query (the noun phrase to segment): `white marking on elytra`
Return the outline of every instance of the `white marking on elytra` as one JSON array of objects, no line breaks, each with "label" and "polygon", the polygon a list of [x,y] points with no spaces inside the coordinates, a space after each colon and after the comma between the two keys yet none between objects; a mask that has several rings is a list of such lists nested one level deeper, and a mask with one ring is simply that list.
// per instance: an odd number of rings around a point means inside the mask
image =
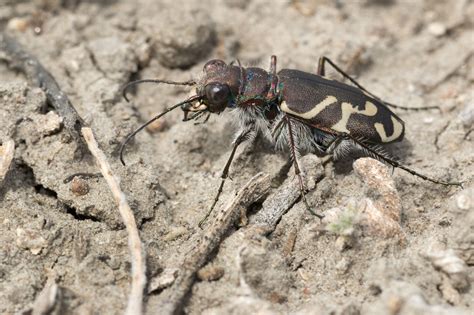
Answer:
[{"label": "white marking on elytra", "polygon": [[330,105],[336,103],[337,101],[336,97],[332,96],[327,96],[325,99],[316,105],[310,110],[307,112],[303,113],[299,113],[291,110],[288,106],[286,102],[284,101],[280,104],[280,108],[285,112],[306,119],[310,119],[315,117],[316,116],[323,110]]},{"label": "white marking on elytra", "polygon": [[391,118],[393,126],[393,133],[391,136],[387,136],[384,126],[382,123],[375,123],[374,126],[377,132],[381,138],[382,142],[390,142],[399,138],[403,131],[403,125],[393,116],[391,116]]},{"label": "white marking on elytra", "polygon": [[336,131],[347,133],[351,133],[347,128],[347,124],[351,115],[355,113],[360,114],[367,116],[374,116],[377,112],[377,108],[372,102],[366,101],[364,110],[360,110],[356,107],[349,103],[345,102],[344,101],[341,105],[342,116],[341,120],[340,120],[330,128]]}]

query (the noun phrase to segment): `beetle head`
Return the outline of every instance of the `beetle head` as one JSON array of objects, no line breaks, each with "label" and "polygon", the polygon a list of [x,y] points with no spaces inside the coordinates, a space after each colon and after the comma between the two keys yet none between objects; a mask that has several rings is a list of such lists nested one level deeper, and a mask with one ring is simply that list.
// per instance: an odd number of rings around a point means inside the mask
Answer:
[{"label": "beetle head", "polygon": [[[230,65],[221,60],[211,60],[204,65],[202,79],[198,82],[193,80],[182,82],[178,82],[167,80],[145,79],[131,82],[125,85],[122,90],[124,98],[128,101],[127,92],[132,86],[143,83],[161,83],[175,85],[195,86],[193,93],[188,99],[169,108],[147,121],[127,136],[120,149],[120,159],[124,165],[123,154],[124,149],[127,144],[134,136],[148,125],[174,109],[181,107],[184,113],[184,121],[197,120],[206,114],[215,113],[221,113],[227,107],[231,107],[235,106],[235,101],[241,90],[241,85],[243,81],[243,68]],[[188,117],[189,112],[194,113]]]},{"label": "beetle head", "polygon": [[227,65],[224,61],[215,59],[206,63],[203,68],[203,76],[195,92],[198,97],[199,95],[199,104],[194,108],[205,109],[212,113],[219,113],[225,110],[226,107],[234,107],[236,97],[239,93],[240,77],[240,71],[238,67]]}]

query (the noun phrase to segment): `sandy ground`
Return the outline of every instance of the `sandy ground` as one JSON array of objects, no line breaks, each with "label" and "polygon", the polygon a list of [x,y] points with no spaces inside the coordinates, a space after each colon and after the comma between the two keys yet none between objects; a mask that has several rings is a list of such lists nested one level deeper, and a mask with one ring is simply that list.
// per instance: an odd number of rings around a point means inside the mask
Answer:
[{"label": "sandy ground", "polygon": [[[191,314],[401,314],[469,314],[473,307],[474,225],[473,171],[474,73],[474,2],[467,0],[266,1],[262,0],[140,1],[22,1],[0,0],[0,26],[15,38],[51,72],[85,121],[91,125],[125,191],[138,222],[147,257],[147,275],[150,281],[145,300],[146,313],[157,315],[186,255],[202,231],[196,226],[212,202],[235,130],[230,113],[212,117],[207,124],[182,123],[180,111],[173,112],[138,136],[126,150],[127,168],[118,161],[119,144],[130,131],[159,111],[186,98],[189,92],[182,87],[143,85],[132,92],[130,104],[121,99],[120,86],[135,78],[164,78],[172,80],[197,79],[206,60],[214,58],[267,68],[271,54],[278,55],[278,68],[293,68],[314,73],[319,56],[327,55],[371,91],[390,102],[410,107],[439,106],[440,110],[396,111],[406,123],[406,140],[389,148],[408,166],[430,176],[446,180],[467,180],[463,189],[429,183],[400,170],[388,171],[381,167],[382,181],[371,182],[371,167],[380,167],[372,160],[352,166],[352,159],[322,164],[313,154],[304,158],[304,165],[313,189],[307,194],[311,205],[330,219],[323,223],[308,213],[298,199],[269,234],[256,233],[242,224],[231,229],[198,276],[180,311]],[[60,118],[47,102],[43,91],[28,84],[23,75],[8,67],[8,62],[0,62],[0,140],[3,154],[8,138],[13,139],[16,148],[10,169],[0,187],[0,314],[38,312],[34,302],[48,282],[59,285],[53,309],[38,313],[71,314],[115,314],[124,312],[130,281],[130,262],[126,233],[112,197],[103,177],[77,177],[72,181],[64,181],[74,173],[98,174],[93,158],[64,128]],[[272,145],[259,137],[255,143],[239,150],[218,208],[223,205],[258,171],[271,175],[271,195],[253,205],[249,216],[250,224],[294,178],[287,152],[274,152]],[[376,211],[391,208],[390,216]],[[328,76],[341,79],[331,70]]]}]

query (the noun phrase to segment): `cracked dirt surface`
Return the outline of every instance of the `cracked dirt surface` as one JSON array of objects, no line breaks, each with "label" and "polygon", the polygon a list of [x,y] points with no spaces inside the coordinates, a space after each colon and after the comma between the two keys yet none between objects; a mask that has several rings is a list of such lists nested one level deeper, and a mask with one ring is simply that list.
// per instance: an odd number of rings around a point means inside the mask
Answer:
[{"label": "cracked dirt surface", "polygon": [[[268,67],[270,55],[278,55],[278,68],[293,68],[315,73],[318,56],[326,55],[358,79],[363,86],[389,102],[411,107],[440,106],[440,110],[396,111],[406,124],[406,140],[389,148],[406,165],[434,177],[449,180],[465,179],[464,190],[434,185],[397,169],[381,182],[394,187],[401,211],[391,222],[396,234],[369,232],[366,215],[388,198],[383,188],[373,189],[368,171],[353,171],[352,160],[322,162],[313,155],[305,156],[303,165],[308,176],[308,200],[318,212],[325,213],[328,219],[322,222],[307,213],[299,199],[292,197],[293,170],[287,152],[274,152],[273,145],[258,137],[255,144],[239,149],[219,207],[226,203],[243,184],[260,171],[270,175],[273,185],[269,196],[249,209],[248,226],[235,226],[201,272],[182,308],[183,313],[200,314],[296,313],[301,314],[468,314],[473,305],[472,272],[474,264],[473,130],[474,116],[474,2],[467,0],[434,1],[322,1],[207,0],[194,3],[187,1],[20,1],[0,0],[0,25],[52,73],[83,119],[92,127],[101,146],[108,157],[135,214],[147,255],[147,275],[150,280],[145,302],[146,313],[158,314],[167,289],[173,282],[183,260],[201,232],[197,225],[212,202],[235,130],[231,113],[214,116],[205,124],[181,123],[182,113],[174,111],[139,135],[126,150],[126,168],[117,160],[120,143],[129,132],[156,113],[184,99],[190,93],[183,87],[143,85],[132,91],[130,104],[122,100],[120,87],[132,79],[159,78],[181,81],[199,77],[204,62],[210,59],[241,60],[242,64]],[[14,139],[15,153],[11,167],[0,187],[0,314],[29,312],[49,278],[58,284],[59,292],[53,314],[116,314],[124,311],[130,280],[130,265],[126,234],[111,195],[90,154],[65,130],[61,117],[50,107],[42,90],[28,85],[23,75],[1,61],[0,66],[0,143]],[[276,223],[264,216],[279,204],[289,202],[289,211]],[[260,222],[273,222],[270,235],[253,228]],[[329,77],[341,78],[328,69]]]}]

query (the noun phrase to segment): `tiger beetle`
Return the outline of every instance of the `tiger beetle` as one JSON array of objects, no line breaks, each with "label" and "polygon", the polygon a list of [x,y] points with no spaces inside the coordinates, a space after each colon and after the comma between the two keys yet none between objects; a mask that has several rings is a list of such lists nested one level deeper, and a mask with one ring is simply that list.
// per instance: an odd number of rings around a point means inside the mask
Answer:
[{"label": "tiger beetle", "polygon": [[[272,56],[269,71],[255,67],[243,68],[238,60],[236,65],[219,60],[211,60],[204,65],[202,78],[198,81],[177,82],[166,80],[147,79],[130,82],[123,88],[123,96],[128,102],[127,91],[133,85],[148,82],[190,86],[194,87],[192,95],[187,99],[171,107],[149,120],[127,136],[120,149],[120,160],[124,166],[123,152],[126,145],[134,136],[148,125],[179,106],[184,112],[184,121],[201,120],[207,121],[211,114],[219,114],[228,108],[236,112],[239,129],[233,143],[232,149],[221,175],[221,182],[209,211],[200,222],[199,227],[207,219],[218,201],[238,146],[244,142],[253,140],[258,133],[262,133],[274,143],[276,147],[289,149],[298,181],[302,199],[308,211],[319,218],[324,217],[311,209],[306,198],[306,190],[298,159],[301,153],[312,152],[337,157],[356,149],[395,168],[399,168],[413,175],[437,184],[461,186],[461,182],[448,182],[428,177],[403,165],[384,151],[380,145],[401,141],[405,132],[404,122],[388,108],[414,109],[385,102],[367,90],[326,57],[320,57],[316,74],[290,69],[276,70],[276,56]],[[349,80],[354,86],[325,78],[325,64],[330,65],[345,78]],[[425,109],[438,107],[422,107]]]}]

